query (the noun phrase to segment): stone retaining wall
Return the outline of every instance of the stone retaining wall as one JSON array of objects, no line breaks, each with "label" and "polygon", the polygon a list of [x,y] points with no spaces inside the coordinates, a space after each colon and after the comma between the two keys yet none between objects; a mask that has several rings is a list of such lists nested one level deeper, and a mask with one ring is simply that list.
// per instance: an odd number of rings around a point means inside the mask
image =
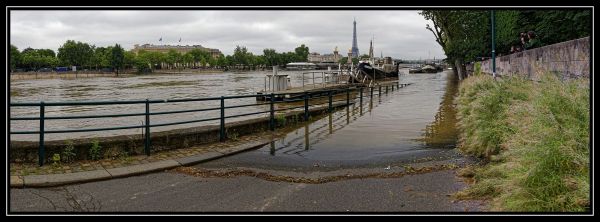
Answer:
[{"label": "stone retaining wall", "polygon": [[[542,73],[548,72],[556,74],[564,79],[569,78],[589,78],[591,61],[590,58],[591,53],[590,42],[590,37],[587,37],[573,40],[524,51],[496,58],[496,71],[497,75],[503,75],[507,76],[518,75],[523,75],[533,80],[539,80]],[[481,70],[483,73],[492,74],[492,60],[481,61]]]}]

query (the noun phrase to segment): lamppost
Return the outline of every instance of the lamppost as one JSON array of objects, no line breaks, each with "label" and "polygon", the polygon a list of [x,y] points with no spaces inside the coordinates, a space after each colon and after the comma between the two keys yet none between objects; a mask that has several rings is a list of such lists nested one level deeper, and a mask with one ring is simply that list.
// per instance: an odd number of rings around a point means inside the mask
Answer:
[{"label": "lamppost", "polygon": [[492,44],[492,70],[494,79],[496,78],[496,74],[495,55],[495,11],[493,10],[491,10],[491,26]]}]

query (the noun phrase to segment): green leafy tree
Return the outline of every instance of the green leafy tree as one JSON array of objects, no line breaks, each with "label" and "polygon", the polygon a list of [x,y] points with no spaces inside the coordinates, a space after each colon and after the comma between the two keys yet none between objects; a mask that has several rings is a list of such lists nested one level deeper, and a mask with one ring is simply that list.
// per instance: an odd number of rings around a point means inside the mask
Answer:
[{"label": "green leafy tree", "polygon": [[302,45],[296,48],[295,49],[295,54],[298,56],[294,59],[298,62],[306,62],[308,58],[309,50],[309,48],[303,44]]},{"label": "green leafy tree", "polygon": [[11,71],[16,69],[17,67],[21,65],[21,54],[16,46],[15,46],[11,44],[10,59],[10,65]]},{"label": "green leafy tree", "polygon": [[92,48],[89,44],[80,42],[76,42],[73,40],[67,40],[63,45],[59,47],[58,52],[58,57],[64,64],[72,66],[82,66],[88,64],[91,60],[92,55],[93,57],[94,52]]},{"label": "green leafy tree", "polygon": [[124,66],[123,67],[127,69],[131,69],[133,67],[136,55],[134,52],[129,51],[125,51],[124,56],[124,58],[123,62]]},{"label": "green leafy tree", "polygon": [[279,60],[278,62],[279,57],[275,49],[265,49],[264,48],[263,53],[266,63],[266,65],[270,66],[279,65]]},{"label": "green leafy tree", "polygon": [[240,47],[239,45],[234,49],[233,60],[235,65],[240,65],[244,66],[248,65],[248,52],[246,47],[244,46]]},{"label": "green leafy tree", "polygon": [[115,44],[115,45],[111,50],[111,65],[115,70],[117,75],[119,74],[119,70],[124,66],[124,50],[119,44]]},{"label": "green leafy tree", "polygon": [[170,68],[174,66],[180,59],[178,58],[182,55],[180,53],[173,49],[172,49],[168,51],[166,56],[165,61],[169,66]]},{"label": "green leafy tree", "polygon": [[184,65],[185,63],[188,68],[190,64],[194,63],[194,59],[193,55],[188,52],[188,53],[183,54],[182,57],[183,55],[182,61],[183,59]]}]

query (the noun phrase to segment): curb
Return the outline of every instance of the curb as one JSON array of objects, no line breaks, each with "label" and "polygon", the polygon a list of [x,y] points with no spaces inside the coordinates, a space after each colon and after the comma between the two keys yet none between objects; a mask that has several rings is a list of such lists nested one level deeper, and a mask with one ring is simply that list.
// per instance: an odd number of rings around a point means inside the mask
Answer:
[{"label": "curb", "polygon": [[204,162],[232,155],[249,150],[261,147],[271,142],[271,140],[260,140],[229,148],[223,152],[219,152],[213,151],[192,156],[175,159],[166,160],[149,163],[109,169],[103,169],[91,171],[61,174],[34,175],[18,176],[10,176],[10,188],[16,188],[43,187],[51,187],[70,184],[73,184],[112,179],[132,176],[170,169],[182,166],[187,166]]}]

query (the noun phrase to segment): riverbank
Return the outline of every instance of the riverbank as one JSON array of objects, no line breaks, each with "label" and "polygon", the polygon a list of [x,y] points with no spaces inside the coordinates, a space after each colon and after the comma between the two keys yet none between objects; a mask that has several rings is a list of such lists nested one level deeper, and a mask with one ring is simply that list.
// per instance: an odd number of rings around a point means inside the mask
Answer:
[{"label": "riverbank", "polygon": [[86,78],[109,77],[129,77],[143,75],[153,75],[176,74],[198,74],[217,73],[221,73],[225,71],[221,69],[185,69],[181,70],[175,69],[168,70],[155,70],[154,72],[141,74],[133,71],[129,71],[121,72],[117,75],[116,73],[112,72],[83,71],[75,72],[60,72],[62,73],[54,72],[28,72],[10,73],[10,81],[17,80],[47,79],[71,79]]},{"label": "riverbank", "polygon": [[513,77],[495,80],[489,76],[472,76],[461,83],[457,100],[460,135],[459,146],[462,152],[484,158],[489,161],[486,165],[466,169],[460,173],[464,176],[473,177],[474,184],[455,196],[464,199],[489,199],[493,211],[581,212],[590,210],[590,127],[589,79],[567,80],[563,82],[551,75],[545,75],[539,82]]}]

